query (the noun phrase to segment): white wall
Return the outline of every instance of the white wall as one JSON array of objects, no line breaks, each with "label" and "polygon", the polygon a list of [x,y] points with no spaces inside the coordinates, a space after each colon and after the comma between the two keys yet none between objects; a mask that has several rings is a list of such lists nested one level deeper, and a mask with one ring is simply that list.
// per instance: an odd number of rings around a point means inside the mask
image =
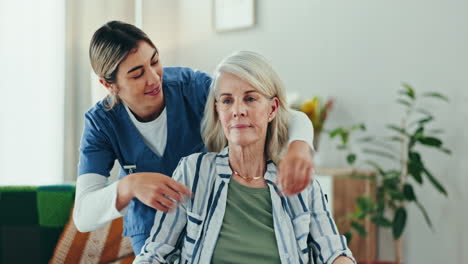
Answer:
[{"label": "white wall", "polygon": [[155,0],[145,0],[142,5],[143,11],[143,24],[142,28],[154,43],[157,47],[161,55],[160,59],[164,66],[173,66],[177,64],[177,57],[170,55],[175,54],[179,51],[178,44],[179,46],[179,8],[178,10],[179,1]]},{"label": "white wall", "polygon": [[[288,1],[273,0],[257,1],[257,24],[254,28],[237,32],[215,33],[212,27],[212,0],[179,0],[178,4],[177,29],[177,51],[168,50],[163,56],[175,58],[179,65],[189,66],[211,72],[220,59],[235,50],[248,49],[257,51],[269,58],[289,88],[309,97],[315,95],[335,97],[337,102],[328,127],[365,121],[370,127],[370,131],[381,134],[385,132],[383,125],[389,122],[398,122],[397,117],[401,112],[394,102],[396,93],[401,81],[407,81],[421,91],[437,90],[446,94],[451,98],[450,104],[434,108],[439,117],[439,125],[447,130],[446,143],[454,151],[451,158],[429,151],[424,151],[426,162],[447,188],[450,197],[445,198],[435,192],[429,185],[417,190],[418,197],[428,210],[435,227],[435,232],[430,232],[417,208],[410,208],[410,218],[405,239],[405,263],[463,263],[468,256],[468,230],[462,225],[468,221],[467,203],[468,195],[464,190],[468,184],[467,176],[468,138],[464,130],[468,128],[468,108],[464,105],[468,100],[468,16],[468,2],[460,0],[430,1],[417,0],[409,1],[398,0],[388,1],[371,0],[337,1],[300,0]],[[332,145],[324,138],[322,145],[326,165],[333,166],[342,164],[332,150],[328,151]],[[381,234],[379,253],[382,259],[393,259],[393,245],[385,241],[388,234]]]},{"label": "white wall", "polygon": [[65,107],[65,154],[63,158],[64,162],[64,177],[66,181],[72,181],[76,180],[77,174],[77,167],[79,152],[79,145],[81,138],[84,121],[84,113],[93,105],[91,89],[91,67],[89,59],[89,44],[93,35],[96,30],[107,22],[113,20],[118,20],[130,23],[134,23],[134,1],[122,0],[102,0],[98,1],[88,0],[67,0],[66,33],[66,59],[67,57],[66,70]]}]

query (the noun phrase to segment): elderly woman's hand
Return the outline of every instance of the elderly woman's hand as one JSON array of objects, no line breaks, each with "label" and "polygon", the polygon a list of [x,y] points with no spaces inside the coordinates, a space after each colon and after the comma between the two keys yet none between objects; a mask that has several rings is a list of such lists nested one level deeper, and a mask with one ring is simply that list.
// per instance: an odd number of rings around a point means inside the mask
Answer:
[{"label": "elderly woman's hand", "polygon": [[293,195],[297,194],[306,188],[311,181],[312,174],[314,167],[310,146],[304,141],[293,141],[289,146],[278,167],[279,173],[278,184],[282,185],[282,190],[285,195]]}]

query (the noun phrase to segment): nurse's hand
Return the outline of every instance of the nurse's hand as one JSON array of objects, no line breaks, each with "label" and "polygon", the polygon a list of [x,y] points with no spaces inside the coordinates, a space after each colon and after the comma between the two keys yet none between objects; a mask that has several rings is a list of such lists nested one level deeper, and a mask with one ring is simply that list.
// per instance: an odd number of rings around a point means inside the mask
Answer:
[{"label": "nurse's hand", "polygon": [[334,260],[333,263],[334,264],[354,264],[354,261],[351,259],[345,256],[340,256]]},{"label": "nurse's hand", "polygon": [[278,182],[276,182],[282,186],[282,192],[286,195],[294,195],[299,193],[307,187],[311,181],[312,174],[314,167],[310,145],[304,141],[292,141],[289,145],[287,150],[280,162],[278,168]]},{"label": "nurse's hand", "polygon": [[159,211],[167,212],[178,205],[175,201],[184,201],[183,195],[191,196],[190,190],[186,187],[178,182],[167,176],[159,173],[133,173],[121,179],[118,185],[118,192],[116,206],[117,210],[122,210],[133,198],[137,198],[143,203]]}]

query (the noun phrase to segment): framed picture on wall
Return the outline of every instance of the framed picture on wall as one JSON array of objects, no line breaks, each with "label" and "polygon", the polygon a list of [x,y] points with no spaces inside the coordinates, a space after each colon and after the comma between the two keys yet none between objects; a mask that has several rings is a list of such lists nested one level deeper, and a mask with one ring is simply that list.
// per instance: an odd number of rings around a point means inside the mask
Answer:
[{"label": "framed picture on wall", "polygon": [[249,28],[254,26],[255,22],[255,0],[213,0],[213,13],[214,27],[217,32],[221,32],[228,31],[244,29]]}]

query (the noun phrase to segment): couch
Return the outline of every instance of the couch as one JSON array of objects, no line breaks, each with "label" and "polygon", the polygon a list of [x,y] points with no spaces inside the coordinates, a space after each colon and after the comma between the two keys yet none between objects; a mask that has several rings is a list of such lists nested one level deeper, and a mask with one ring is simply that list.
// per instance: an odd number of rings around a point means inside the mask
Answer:
[{"label": "couch", "polygon": [[129,239],[121,236],[123,223],[122,218],[116,219],[107,225],[93,232],[83,233],[78,232],[72,221],[71,216],[74,201],[75,187],[71,183],[61,185],[35,186],[0,186],[0,264],[21,263],[117,263],[131,263],[134,257]]}]

